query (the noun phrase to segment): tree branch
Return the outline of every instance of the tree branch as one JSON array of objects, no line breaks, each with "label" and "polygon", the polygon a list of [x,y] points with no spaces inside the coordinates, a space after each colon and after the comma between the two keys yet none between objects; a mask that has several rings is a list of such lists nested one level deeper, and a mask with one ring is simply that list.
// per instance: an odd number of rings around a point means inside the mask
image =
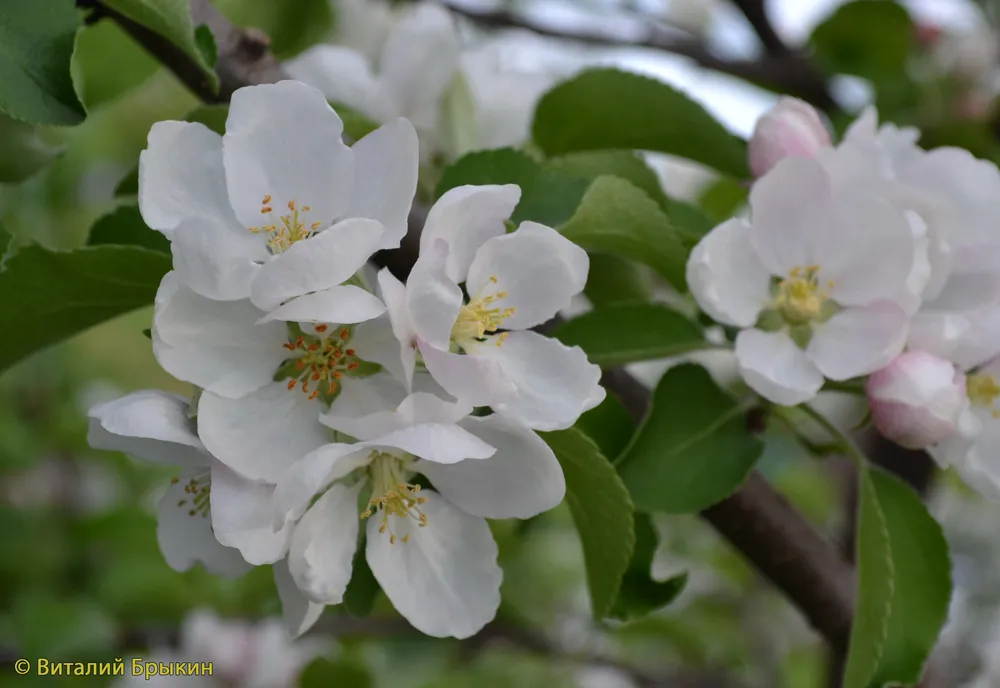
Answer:
[{"label": "tree branch", "polygon": [[[811,623],[833,646],[842,647],[846,641],[852,615],[852,571],[831,545],[758,474],[754,474],[742,488],[727,499],[705,511],[702,516],[799,607]],[[246,50],[241,37],[248,33],[234,28],[209,6],[208,0],[192,0],[193,15],[208,22],[216,33],[219,46],[218,70],[223,81],[222,93],[229,94],[238,87],[280,79],[282,72],[267,53],[260,55]],[[643,418],[649,403],[649,391],[622,370],[606,372],[604,379],[606,387],[619,397],[636,418]],[[147,47],[181,78],[197,93],[204,92],[200,79],[191,68],[189,57],[177,50],[165,50],[161,42],[153,41]],[[405,278],[414,259],[414,238],[422,225],[426,210],[417,207],[411,215],[411,235],[404,247],[393,255],[393,271]],[[148,38],[148,32],[133,32],[133,36]],[[131,33],[135,28],[126,20],[124,25]]]},{"label": "tree branch", "polygon": [[769,55],[784,56],[790,55],[792,51],[778,35],[768,17],[765,5],[765,0],[732,0],[732,2],[740,11],[748,21]]},{"label": "tree branch", "polygon": [[[785,48],[754,60],[731,60],[719,57],[710,51],[701,41],[652,23],[637,26],[632,36],[614,35],[603,31],[581,30],[565,30],[503,9],[483,10],[442,2],[453,13],[464,17],[480,26],[498,29],[509,28],[524,29],[543,36],[595,46],[645,48],[666,52],[690,59],[700,66],[743,79],[767,88],[797,96],[828,112],[834,112],[839,108],[829,92],[824,78],[806,59]],[[774,39],[780,41],[775,33]]]}]

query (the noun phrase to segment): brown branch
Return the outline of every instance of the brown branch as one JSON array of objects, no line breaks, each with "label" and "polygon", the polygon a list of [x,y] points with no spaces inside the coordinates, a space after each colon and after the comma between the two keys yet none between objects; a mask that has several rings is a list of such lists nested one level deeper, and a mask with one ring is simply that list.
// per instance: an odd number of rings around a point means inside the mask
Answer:
[{"label": "brown branch", "polygon": [[767,14],[764,0],[732,0],[732,2],[740,11],[748,21],[763,45],[768,54],[779,56],[791,55],[792,51],[777,34]]},{"label": "brown branch", "polygon": [[787,49],[769,54],[758,60],[732,60],[723,58],[711,52],[701,41],[652,23],[641,25],[635,35],[626,37],[602,31],[584,30],[568,30],[502,9],[485,10],[444,3],[448,9],[480,26],[497,29],[510,28],[524,29],[543,36],[595,46],[645,48],[666,52],[690,59],[700,66],[743,79],[770,89],[797,96],[830,113],[839,108],[829,92],[824,77],[804,58]]},{"label": "brown branch", "polygon": [[[814,627],[835,647],[844,646],[852,615],[852,571],[830,544],[825,541],[783,497],[755,473],[739,491],[701,515],[799,607]],[[238,87],[280,78],[280,72],[268,55],[251,54],[240,46],[241,41],[233,38],[246,33],[223,24],[224,19],[208,8],[208,0],[192,0],[194,16],[207,19],[220,39],[218,71],[223,75],[223,93],[228,93]],[[638,419],[644,415],[649,403],[649,391],[622,371],[608,371],[604,380],[608,389],[618,396]],[[203,91],[200,80],[185,63],[190,61],[181,51],[162,51],[162,46],[155,41],[150,49],[180,77],[188,76],[192,90]],[[413,261],[413,240],[411,236],[408,250],[396,251],[395,270],[404,277]],[[417,227],[422,225],[424,211],[418,209],[411,216],[411,230],[415,236]]]}]

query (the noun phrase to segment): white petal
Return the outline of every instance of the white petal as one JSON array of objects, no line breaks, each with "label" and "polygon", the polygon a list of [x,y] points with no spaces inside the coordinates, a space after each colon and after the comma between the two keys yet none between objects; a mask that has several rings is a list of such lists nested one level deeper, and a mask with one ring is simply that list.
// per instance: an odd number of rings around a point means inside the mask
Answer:
[{"label": "white petal", "polygon": [[224,545],[238,549],[246,561],[254,565],[272,564],[284,558],[287,553],[292,532],[291,524],[286,525],[276,533],[272,527],[274,485],[245,479],[217,461],[212,467],[211,480],[211,515],[216,538]]},{"label": "white petal", "polygon": [[328,442],[328,433],[318,420],[322,405],[318,399],[311,400],[298,389],[288,390],[284,382],[276,382],[240,399],[229,399],[207,392],[200,397],[198,411],[198,433],[209,452],[232,469],[247,478],[277,483],[283,473],[292,463]]},{"label": "white petal", "polygon": [[358,357],[363,360],[379,364],[390,374],[404,385],[413,374],[416,354],[412,346],[404,346],[394,333],[389,317],[380,317],[359,323],[351,335],[350,344],[355,350]]},{"label": "white petal", "polygon": [[446,275],[445,267],[448,254],[447,244],[439,240],[422,251],[408,277],[406,287],[406,305],[410,320],[417,336],[439,349],[446,350],[449,346],[451,332],[463,303],[463,295],[457,284]]},{"label": "white petal", "polygon": [[498,362],[504,374],[516,387],[516,395],[508,401],[491,404],[496,410],[517,420],[536,430],[555,430],[568,428],[574,424],[581,414],[600,403],[605,396],[599,384],[601,372],[599,367],[590,363],[580,347],[568,347],[557,340],[529,331],[510,332],[504,342],[495,336],[469,350],[473,357]]},{"label": "white petal", "polygon": [[[497,548],[486,521],[460,511],[432,491],[425,491],[426,503],[421,507],[427,518],[427,527],[420,528],[412,519],[390,517],[388,529],[398,537],[391,545],[389,533],[379,534],[380,519],[368,519],[366,555],[373,574],[394,606],[415,628],[430,636],[464,638],[471,637],[495,616],[500,600],[499,589],[503,574],[497,563]],[[399,540],[408,535],[408,543]]]},{"label": "white petal", "polygon": [[379,248],[386,249],[397,248],[407,231],[409,213],[416,191],[419,166],[418,138],[412,124],[405,119],[400,118],[383,126],[364,137],[351,148],[354,154],[354,191],[347,216],[369,218],[380,222],[386,230]]},{"label": "white petal", "polygon": [[443,423],[423,423],[388,433],[371,440],[368,445],[396,448],[432,462],[443,464],[453,464],[464,460],[487,459],[496,452],[496,448],[456,425]]},{"label": "white petal", "polygon": [[298,588],[289,570],[287,559],[273,565],[274,577],[278,593],[281,600],[283,621],[288,632],[293,638],[297,638],[311,628],[319,618],[323,611],[324,605],[316,604],[307,599]]},{"label": "white petal", "polygon": [[180,572],[187,571],[200,561],[210,572],[229,577],[237,577],[249,571],[251,567],[242,557],[239,551],[220,544],[213,532],[211,519],[207,513],[190,514],[191,508],[190,498],[184,490],[188,482],[182,478],[170,486],[160,501],[158,507],[157,540],[165,560],[172,569]]},{"label": "white petal", "polygon": [[[318,221],[326,227],[347,209],[352,193],[353,155],[341,139],[343,124],[320,91],[299,82],[283,81],[278,83],[240,88],[232,96],[223,144],[223,156],[229,197],[236,215],[246,227],[260,226],[266,215],[262,215],[263,199],[270,196],[267,206],[274,208],[274,216],[286,215],[288,203],[294,202],[299,208],[306,226]],[[312,209],[307,212],[301,210],[307,206]]]},{"label": "white petal", "polygon": [[506,292],[506,296],[496,299],[495,306],[500,309],[515,308],[514,313],[502,320],[502,328],[516,330],[527,329],[547,321],[569,305],[573,296],[581,292],[586,282],[590,259],[584,250],[549,227],[533,222],[523,222],[515,232],[490,239],[481,246],[469,268],[466,289],[472,299]]},{"label": "white petal", "polygon": [[406,395],[405,387],[389,376],[376,374],[351,386],[352,391],[347,400],[343,398],[347,391],[341,393],[332,405],[330,411],[321,417],[321,422],[335,430],[364,441],[373,440],[389,433],[423,423],[435,423],[454,424],[474,411],[471,405],[446,401],[431,393],[416,392],[398,400],[399,391]]},{"label": "white petal", "polygon": [[316,45],[293,59],[283,63],[283,67],[292,78],[319,89],[329,101],[356,109],[369,116],[375,116],[373,105],[377,89],[377,81],[366,58],[358,52],[344,46],[328,45]]},{"label": "white petal", "polygon": [[368,464],[370,450],[365,444],[326,444],[295,462],[279,479],[273,500],[272,527],[280,530],[286,523],[296,521],[303,515],[310,504],[311,499],[334,481],[346,476],[356,469]]},{"label": "white petal", "polygon": [[755,329],[748,329],[740,332],[735,341],[735,351],[741,376],[750,387],[767,399],[779,405],[793,406],[812,399],[822,386],[824,380],[822,374],[799,347],[784,332],[768,333]]},{"label": "white petal", "polygon": [[938,313],[921,311],[913,316],[910,323],[907,345],[908,349],[922,351],[951,360],[953,355],[961,340],[972,332],[973,325],[968,315],[959,313]]},{"label": "white petal", "polygon": [[157,390],[140,391],[96,406],[89,410],[90,423],[88,442],[93,448],[124,452],[155,463],[188,467],[207,467],[209,459],[195,432],[195,422],[189,415],[190,406],[187,400],[181,396]]},{"label": "white petal", "polygon": [[995,307],[977,312],[974,317],[972,328],[965,336],[961,337],[950,359],[966,370],[983,364],[1000,355],[1000,307]]},{"label": "white petal", "polygon": [[420,239],[421,255],[440,239],[448,244],[448,258],[446,272],[449,278],[456,283],[464,282],[475,254],[484,243],[491,238],[506,234],[504,221],[510,217],[520,200],[521,190],[517,185],[503,185],[465,186],[455,187],[441,196],[429,211]]},{"label": "white petal", "polygon": [[830,179],[818,160],[802,157],[790,157],[782,160],[768,173],[754,184],[750,194],[753,231],[751,237],[758,256],[766,269],[773,275],[785,276],[794,267],[815,264],[815,239],[825,232],[827,215],[832,196]]},{"label": "white petal", "polygon": [[926,299],[924,305],[926,309],[938,311],[956,310],[961,311],[969,311],[993,305],[1000,299],[1000,263],[997,259],[1000,254],[996,246],[982,245],[965,248],[956,253],[953,260],[952,269],[940,292],[932,299]]},{"label": "white petal", "polygon": [[418,346],[427,370],[441,386],[452,396],[473,406],[491,406],[511,401],[517,395],[517,389],[499,362],[479,356],[456,354],[437,349],[425,342],[418,341]]},{"label": "white petal", "polygon": [[431,480],[435,489],[447,500],[467,513],[484,518],[515,518],[526,519],[553,508],[561,502],[565,494],[565,482],[561,466],[550,448],[537,434],[519,425],[494,414],[486,417],[471,417],[461,422],[461,426],[498,449],[493,456],[484,460],[468,460],[449,465],[420,461],[415,469]]},{"label": "white petal", "polygon": [[906,216],[884,199],[862,193],[845,192],[838,195],[836,206],[828,220],[827,233],[817,237],[811,264],[820,264],[820,279],[834,281],[828,292],[841,305],[866,305],[880,299],[891,298],[903,288],[914,267],[916,240]]},{"label": "white petal", "polygon": [[261,323],[276,320],[295,322],[350,324],[371,320],[385,313],[385,305],[373,294],[359,287],[352,285],[341,285],[295,298],[272,311],[262,318]]},{"label": "white petal", "polygon": [[739,327],[750,327],[755,324],[760,313],[769,299],[770,275],[757,258],[751,242],[751,227],[741,219],[732,219],[711,230],[692,250],[687,264],[686,278],[692,293],[701,309],[718,322]]},{"label": "white petal", "polygon": [[152,333],[154,353],[161,366],[174,377],[225,396],[236,397],[249,393],[270,382],[277,369],[287,356],[287,330],[284,323],[255,324],[263,313],[247,301],[224,302],[207,299],[181,285],[175,273],[171,272],[164,277],[157,292]]},{"label": "white petal", "polygon": [[837,314],[824,324],[816,328],[807,349],[807,355],[826,377],[835,380],[843,380],[867,374],[884,367],[903,350],[908,333],[908,319],[904,310],[893,302],[881,301],[866,307],[848,309]]},{"label": "white petal", "polygon": [[184,220],[174,230],[171,247],[175,272],[185,285],[206,298],[223,301],[246,299],[250,293],[250,284],[260,268],[259,262],[267,260],[269,256],[262,242],[253,234],[240,228],[236,231],[201,218]]},{"label": "white petal", "polygon": [[441,100],[458,67],[460,44],[450,13],[436,4],[421,4],[409,8],[395,26],[383,46],[379,62],[380,78],[386,90],[394,95],[402,109],[398,114],[405,116],[419,128],[431,131],[437,127]]},{"label": "white petal", "polygon": [[290,572],[298,587],[307,598],[319,604],[340,604],[351,576],[353,555],[356,549],[359,525],[358,494],[362,483],[349,487],[339,483],[334,485],[312,505],[295,528],[288,559]]},{"label": "white petal", "polygon": [[138,204],[145,223],[153,229],[168,233],[187,218],[203,218],[227,226],[240,226],[228,202],[222,156],[222,138],[201,124],[175,121],[162,121],[154,124],[149,132],[147,148],[140,154]]},{"label": "white petal", "polygon": [[378,247],[384,230],[381,224],[373,220],[358,218],[344,220],[308,239],[297,242],[263,266],[251,287],[251,301],[263,310],[271,310],[290,298],[340,285],[361,269]]}]

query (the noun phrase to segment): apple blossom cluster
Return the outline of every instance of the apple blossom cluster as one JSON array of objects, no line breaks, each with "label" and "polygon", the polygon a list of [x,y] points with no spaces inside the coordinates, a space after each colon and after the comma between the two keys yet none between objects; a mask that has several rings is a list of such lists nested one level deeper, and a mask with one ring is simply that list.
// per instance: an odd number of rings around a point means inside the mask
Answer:
[{"label": "apple blossom cluster", "polygon": [[375,275],[366,267],[374,252],[399,247],[416,189],[419,160],[417,133],[407,119],[394,119],[348,148],[342,141],[342,122],[320,91],[297,81],[243,88],[233,94],[224,136],[192,122],[161,122],[154,125],[140,160],[139,201],[144,222],[170,239],[174,267],[159,284],[150,334],[155,358],[169,374],[197,389],[192,400],[160,391],[140,391],[91,409],[91,445],[121,451],[180,469],[158,506],[158,541],[168,564],[181,571],[199,562],[213,572],[234,577],[254,566],[272,565],[287,624],[295,636],[312,626],[324,607],[342,603],[359,546],[387,598],[418,629],[432,636],[469,637],[494,617],[502,578],[495,543],[485,519],[530,518],[561,503],[566,489],[558,459],[536,431],[563,430],[604,399],[599,370],[583,353],[530,330],[552,317],[583,289],[589,268],[588,254],[549,227],[527,221],[508,233],[507,222],[521,196],[518,186],[462,186],[445,193],[430,210],[420,240],[420,254],[405,284],[384,269]]},{"label": "apple blossom cluster", "polygon": [[734,350],[740,376],[755,392],[777,405],[792,406],[813,401],[822,388],[866,390],[874,425],[888,438],[908,448],[925,449],[943,466],[954,466],[973,487],[1000,499],[1000,465],[995,457],[1000,428],[1000,173],[994,165],[958,148],[920,149],[917,130],[877,124],[877,114],[870,107],[852,124],[839,144],[833,145],[819,115],[804,102],[785,97],[758,122],[749,146],[751,168],[758,177],[750,188],[748,217],[729,220],[710,231],[692,251],[687,267],[688,284],[701,309],[719,323],[736,329]]}]

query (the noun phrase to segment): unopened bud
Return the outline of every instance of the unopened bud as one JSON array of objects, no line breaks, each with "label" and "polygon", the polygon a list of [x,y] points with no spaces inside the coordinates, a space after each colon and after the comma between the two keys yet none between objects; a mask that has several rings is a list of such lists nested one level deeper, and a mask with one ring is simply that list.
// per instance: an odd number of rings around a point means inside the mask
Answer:
[{"label": "unopened bud", "polygon": [[812,157],[820,150],[831,145],[830,134],[816,110],[809,104],[796,98],[781,97],[777,105],[759,119],[749,143],[749,163],[751,171],[755,177],[763,176],[781,160],[787,157]]},{"label": "unopened bud", "polygon": [[887,438],[908,449],[924,449],[954,435],[958,430],[960,418],[968,405],[965,376],[953,363],[924,352],[909,351],[900,355],[887,366],[869,376],[866,388],[873,421],[877,429]]}]

